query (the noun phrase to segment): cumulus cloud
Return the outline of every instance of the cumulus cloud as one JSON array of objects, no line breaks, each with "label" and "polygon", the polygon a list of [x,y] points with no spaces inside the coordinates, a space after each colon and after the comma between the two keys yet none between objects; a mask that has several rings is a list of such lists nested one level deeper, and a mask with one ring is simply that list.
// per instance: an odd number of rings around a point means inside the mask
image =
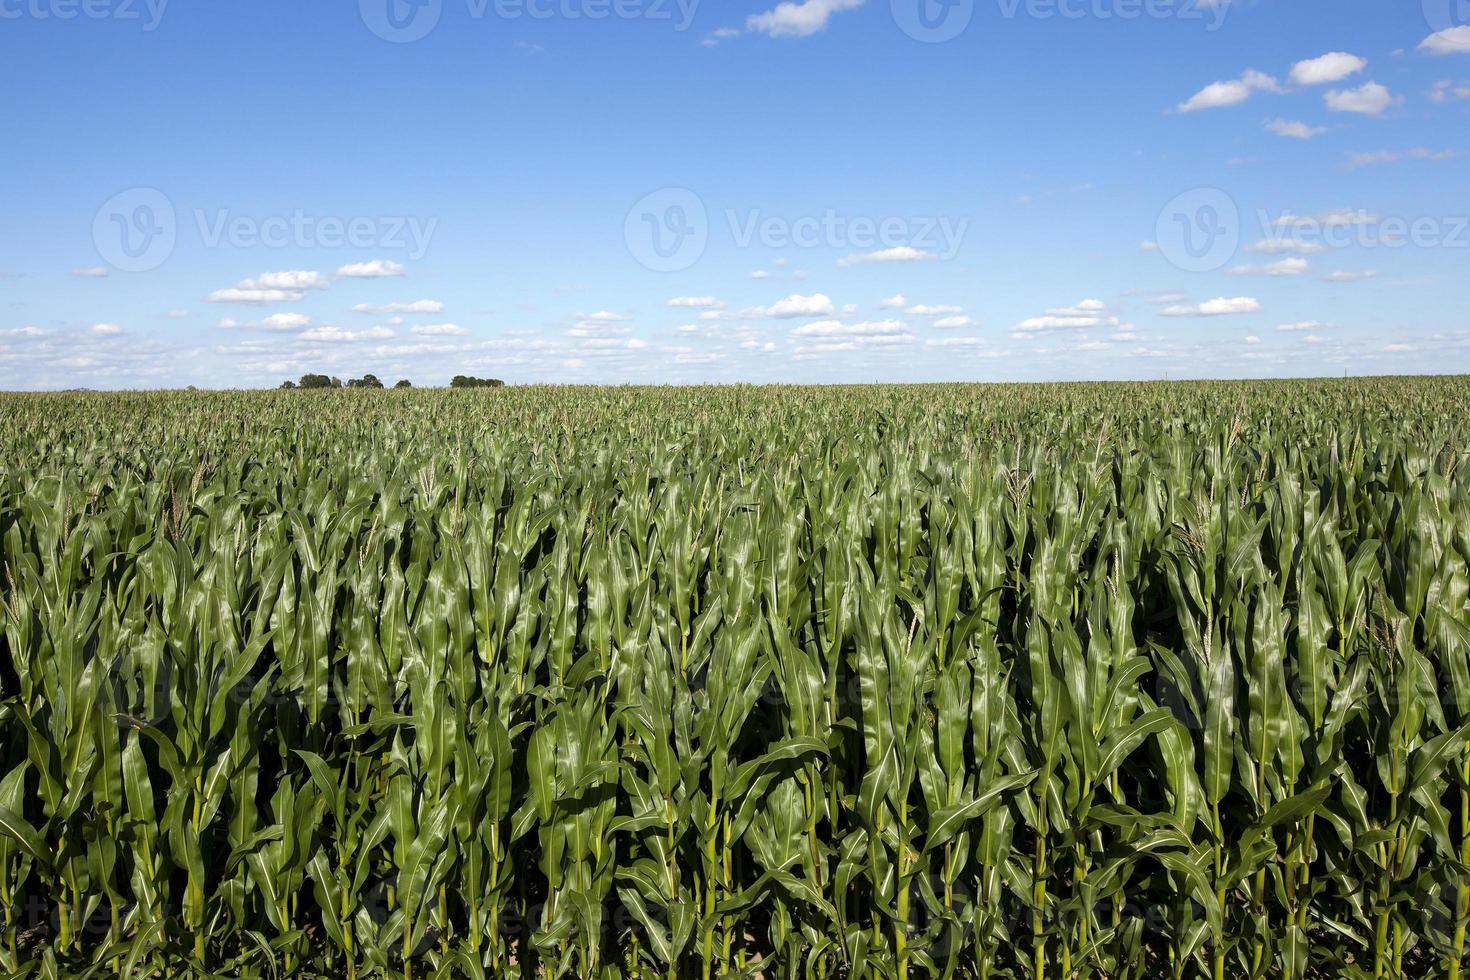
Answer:
[{"label": "cumulus cloud", "polygon": [[1451,28],[1434,34],[1424,40],[1419,46],[1419,50],[1435,55],[1470,54],[1470,25]]},{"label": "cumulus cloud", "polygon": [[1239,266],[1231,270],[1231,274],[1238,275],[1261,275],[1273,277],[1289,277],[1301,275],[1309,270],[1311,264],[1305,259],[1292,257],[1262,265],[1251,265]]},{"label": "cumulus cloud", "polygon": [[393,331],[381,326],[377,326],[362,330],[349,330],[330,325],[326,325],[303,332],[300,336],[303,340],[328,343],[349,343],[375,339],[384,339],[394,337]]},{"label": "cumulus cloud", "polygon": [[945,317],[935,320],[933,326],[938,329],[955,329],[971,327],[976,325],[976,322],[968,316],[962,315]]},{"label": "cumulus cloud", "polygon": [[208,302],[248,305],[262,305],[274,303],[299,301],[305,297],[305,292],[290,290],[233,287],[214,291],[207,298]]},{"label": "cumulus cloud", "polygon": [[719,309],[724,307],[724,302],[712,296],[693,297],[688,296],[672,298],[666,302],[666,306],[672,308],[697,309]]},{"label": "cumulus cloud", "polygon": [[783,2],[770,11],[750,16],[746,23],[747,29],[777,38],[790,37],[806,37],[824,30],[834,14],[861,6],[865,0],[800,0],[800,2]]},{"label": "cumulus cloud", "polygon": [[411,329],[414,334],[422,336],[465,336],[471,332],[460,325],[451,323],[443,324],[422,324],[414,325]]},{"label": "cumulus cloud", "polygon": [[861,264],[876,263],[884,264],[934,261],[938,258],[931,253],[908,246],[901,246],[863,254],[850,255],[838,260],[837,266],[846,268]]},{"label": "cumulus cloud", "polygon": [[1333,283],[1355,283],[1374,278],[1379,274],[1375,271],[1368,270],[1354,271],[1339,270],[1322,277],[1324,282]]},{"label": "cumulus cloud", "polygon": [[1470,82],[1463,82],[1457,83],[1450,80],[1441,80],[1436,82],[1428,93],[1429,101],[1439,104],[1462,101],[1470,101]]},{"label": "cumulus cloud", "polygon": [[1277,332],[1290,333],[1294,332],[1311,333],[1330,328],[1332,324],[1313,320],[1282,324],[1276,327]]},{"label": "cumulus cloud", "polygon": [[1332,52],[1317,58],[1298,62],[1292,68],[1288,78],[1289,82],[1296,85],[1313,86],[1338,82],[1364,69],[1367,65],[1367,60],[1345,52]]},{"label": "cumulus cloud", "polygon": [[319,272],[300,270],[265,273],[253,279],[242,280],[236,286],[215,291],[208,296],[209,302],[253,305],[299,301],[305,297],[307,291],[326,289],[330,285],[327,277]]},{"label": "cumulus cloud", "polygon": [[907,312],[912,315],[923,316],[946,316],[962,314],[964,308],[953,305],[938,305],[918,304],[908,308]]},{"label": "cumulus cloud", "polygon": [[337,270],[337,276],[345,278],[384,278],[401,277],[405,275],[404,266],[395,261],[379,259],[360,263],[344,265]]},{"label": "cumulus cloud", "polygon": [[1379,220],[1378,216],[1365,210],[1338,210],[1311,214],[1295,214],[1289,212],[1279,216],[1272,222],[1275,227],[1284,229],[1299,228],[1308,228],[1366,226],[1377,224]]},{"label": "cumulus cloud", "polygon": [[445,308],[443,303],[439,301],[426,299],[407,303],[401,302],[377,305],[369,304],[359,304],[353,307],[353,311],[358,313],[372,315],[421,314],[433,314],[442,313]]},{"label": "cumulus cloud", "polygon": [[1281,92],[1281,87],[1274,77],[1255,70],[1247,70],[1239,79],[1212,83],[1175,108],[1177,112],[1184,113],[1233,106],[1244,102],[1258,91]]},{"label": "cumulus cloud", "polygon": [[1420,147],[1402,151],[1381,151],[1353,154],[1347,159],[1346,166],[1350,169],[1409,160],[1442,161],[1454,159],[1462,154],[1452,150],[1432,150],[1428,148]]},{"label": "cumulus cloud", "polygon": [[110,274],[110,270],[106,267],[95,267],[79,268],[71,270],[71,276],[78,278],[87,278],[91,279],[102,278],[107,278]]},{"label": "cumulus cloud", "polygon": [[1208,317],[1250,314],[1260,312],[1263,306],[1257,299],[1250,297],[1225,298],[1221,297],[1198,304],[1183,304],[1169,307],[1162,311],[1162,316],[1175,317]]},{"label": "cumulus cloud", "polygon": [[123,329],[119,325],[108,323],[97,323],[91,329],[91,333],[102,336],[115,336],[123,333]]},{"label": "cumulus cloud", "polygon": [[908,325],[902,321],[890,319],[889,320],[849,323],[845,323],[835,320],[822,320],[801,325],[792,332],[794,337],[851,337],[896,336],[906,334]]},{"label": "cumulus cloud", "polygon": [[1074,306],[1049,309],[1043,315],[1026,319],[1016,326],[1015,330],[1020,333],[1054,330],[1116,328],[1120,326],[1119,319],[1109,311],[1107,304],[1098,299],[1086,299]]},{"label": "cumulus cloud", "polygon": [[1376,82],[1369,82],[1358,88],[1345,90],[1334,90],[1327,92],[1324,98],[1328,109],[1337,112],[1347,112],[1373,116],[1378,116],[1402,101],[1392,95],[1386,87]]},{"label": "cumulus cloud", "polygon": [[884,309],[900,309],[906,307],[909,303],[908,299],[903,293],[899,293],[891,297],[886,298],[880,301],[880,307]]},{"label": "cumulus cloud", "polygon": [[750,311],[752,316],[762,318],[782,319],[831,316],[836,312],[832,300],[825,294],[818,293],[808,296],[794,294],[767,307],[757,307]]},{"label": "cumulus cloud", "polygon": [[1274,118],[1266,121],[1265,128],[1276,135],[1288,138],[1303,140],[1308,140],[1327,131],[1326,127],[1313,127],[1303,122],[1287,120],[1283,118]]}]

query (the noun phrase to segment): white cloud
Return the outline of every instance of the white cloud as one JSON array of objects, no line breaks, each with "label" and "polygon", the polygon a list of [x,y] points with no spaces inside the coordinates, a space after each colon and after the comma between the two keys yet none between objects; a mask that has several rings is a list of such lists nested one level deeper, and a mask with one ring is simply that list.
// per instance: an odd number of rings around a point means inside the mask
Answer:
[{"label": "white cloud", "polygon": [[426,299],[407,303],[392,303],[379,305],[365,304],[359,304],[353,307],[353,311],[358,313],[372,315],[417,314],[435,314],[443,312],[445,308],[443,302]]},{"label": "white cloud", "polygon": [[1249,297],[1226,298],[1221,297],[1198,304],[1187,304],[1168,307],[1160,315],[1171,317],[1208,317],[1251,314],[1261,311],[1262,306],[1257,299]]},{"label": "white cloud", "polygon": [[1266,121],[1265,126],[1267,130],[1279,136],[1303,140],[1308,140],[1327,131],[1326,127],[1313,127],[1303,122],[1286,120],[1282,118],[1275,118]]},{"label": "white cloud", "polygon": [[884,309],[901,309],[908,305],[908,299],[902,292],[891,297],[886,298],[880,301],[880,307]]},{"label": "white cloud", "polygon": [[307,290],[327,289],[329,285],[328,278],[319,272],[300,270],[289,270],[277,272],[265,273],[256,278],[242,280],[236,286],[211,293],[208,298],[209,302],[255,305],[283,302],[295,302],[304,298]]},{"label": "white cloud", "polygon": [[1383,348],[1385,352],[1394,353],[1401,353],[1417,351],[1417,347],[1413,345],[1401,343],[1388,344]]},{"label": "white cloud", "polygon": [[1248,345],[1257,345],[1261,343],[1261,338],[1254,335],[1249,335],[1244,338],[1244,342]]},{"label": "white cloud", "polygon": [[1362,271],[1336,271],[1324,277],[1322,281],[1332,283],[1354,283],[1374,278],[1379,274],[1375,271],[1364,270]]},{"label": "white cloud", "polygon": [[1442,104],[1450,102],[1470,101],[1470,82],[1455,83],[1450,80],[1442,80],[1435,83],[1429,92],[1428,97],[1431,102]]},{"label": "white cloud", "polygon": [[1317,254],[1326,250],[1326,246],[1320,243],[1300,241],[1288,237],[1263,239],[1250,246],[1247,250],[1258,254],[1277,255],[1289,252],[1298,252],[1304,254]]},{"label": "white cloud", "polygon": [[261,328],[271,330],[291,330],[303,328],[309,326],[311,322],[311,318],[303,314],[295,313],[278,313],[266,317],[258,324]]},{"label": "white cloud", "polygon": [[1157,241],[1151,240],[1145,240],[1140,245],[1140,251],[1147,253],[1155,253],[1161,251],[1161,246]]},{"label": "white cloud", "polygon": [[1281,87],[1273,77],[1254,70],[1248,70],[1239,79],[1212,83],[1176,107],[1178,112],[1185,113],[1231,106],[1242,103],[1257,91],[1281,92]]},{"label": "white cloud", "polygon": [[964,313],[962,307],[953,305],[933,305],[919,304],[908,308],[907,312],[912,315],[923,316],[950,316]]},{"label": "white cloud", "polygon": [[1307,86],[1312,86],[1338,82],[1364,69],[1367,65],[1367,60],[1345,52],[1333,52],[1317,58],[1298,62],[1292,67],[1288,80],[1292,84]]},{"label": "white cloud", "polygon": [[299,270],[290,270],[263,274],[256,279],[242,281],[237,288],[246,289],[269,289],[302,290],[327,289],[330,284],[326,276],[319,272]]},{"label": "white cloud", "polygon": [[358,331],[343,329],[329,324],[306,331],[300,335],[301,339],[315,342],[338,343],[348,343],[374,339],[384,339],[394,337],[393,331],[380,326]]},{"label": "white cloud", "polygon": [[1462,154],[1452,150],[1433,150],[1421,147],[1403,151],[1379,151],[1351,155],[1345,165],[1350,169],[1409,160],[1442,161],[1454,159]]},{"label": "white cloud", "polygon": [[882,335],[893,336],[901,335],[907,333],[907,324],[898,320],[888,320],[853,323],[845,323],[835,320],[825,320],[804,324],[793,331],[793,336],[802,337],[865,337]]},{"label": "white cloud", "polygon": [[866,254],[850,255],[838,260],[837,266],[846,268],[861,264],[874,263],[888,264],[893,263],[905,263],[938,260],[936,255],[908,246],[900,246]]},{"label": "white cloud", "polygon": [[968,316],[961,315],[941,318],[934,322],[933,326],[938,329],[955,329],[971,327],[977,325],[975,321]]},{"label": "white cloud", "polygon": [[1239,266],[1229,271],[1235,275],[1263,275],[1273,277],[1287,277],[1301,275],[1309,270],[1310,264],[1306,259],[1291,257],[1263,265],[1253,265]]},{"label": "white cloud", "polygon": [[451,323],[443,324],[419,324],[412,327],[412,333],[422,336],[463,336],[468,335],[470,331],[459,325]]},{"label": "white cloud", "polygon": [[337,269],[337,276],[347,278],[380,278],[401,277],[405,275],[404,266],[397,262],[379,259],[365,262],[345,265]]},{"label": "white cloud", "polygon": [[865,0],[800,0],[800,2],[783,2],[770,11],[750,16],[745,24],[748,30],[767,34],[772,37],[806,37],[824,30],[830,18],[836,13],[861,6]]},{"label": "white cloud", "polygon": [[1464,25],[1438,32],[1425,39],[1419,46],[1419,50],[1435,55],[1465,54],[1470,52],[1470,25]]},{"label": "white cloud", "polygon": [[1346,90],[1334,90],[1327,92],[1324,98],[1327,106],[1331,111],[1356,113],[1365,115],[1378,116],[1402,101],[1393,96],[1387,88],[1377,82],[1369,82],[1358,88]]},{"label": "white cloud", "polygon": [[294,290],[268,289],[233,287],[214,291],[208,295],[207,300],[214,303],[232,303],[246,305],[261,305],[274,303],[299,301],[305,297],[305,292]]},{"label": "white cloud", "polygon": [[767,307],[758,307],[749,312],[756,317],[780,319],[829,316],[835,314],[835,308],[831,300],[827,295],[819,293],[808,296],[794,294]]},{"label": "white cloud", "polygon": [[183,309],[173,309],[165,312],[159,315],[168,319],[186,319],[192,316],[191,311]]},{"label": "white cloud", "polygon": [[770,278],[770,273],[767,271],[762,269],[758,269],[751,272],[750,277],[755,280],[764,280]]},{"label": "white cloud", "polygon": [[671,308],[702,309],[718,309],[723,308],[725,304],[716,298],[709,296],[702,297],[676,297],[667,301],[665,305]]},{"label": "white cloud", "polygon": [[602,310],[590,314],[578,313],[577,319],[584,322],[597,323],[618,323],[631,321],[632,317],[610,311]]},{"label": "white cloud", "polygon": [[1370,226],[1379,222],[1378,216],[1365,210],[1351,211],[1346,209],[1300,216],[1289,212],[1276,218],[1273,223],[1277,228],[1296,228]]},{"label": "white cloud", "polygon": [[114,336],[122,334],[123,330],[120,326],[109,323],[97,323],[91,329],[92,333],[103,336]]},{"label": "white cloud", "polygon": [[110,274],[110,270],[105,267],[89,267],[87,268],[79,268],[71,270],[71,276],[78,278],[107,278]]},{"label": "white cloud", "polygon": [[1290,333],[1294,332],[1311,333],[1331,328],[1331,324],[1320,321],[1302,321],[1293,323],[1283,324],[1276,327],[1277,332]]},{"label": "white cloud", "polygon": [[1087,299],[1071,307],[1048,309],[1044,315],[1030,318],[1023,321],[1014,328],[1017,333],[1025,333],[1050,330],[1116,328],[1121,326],[1118,318],[1110,313],[1106,303],[1095,299]]}]

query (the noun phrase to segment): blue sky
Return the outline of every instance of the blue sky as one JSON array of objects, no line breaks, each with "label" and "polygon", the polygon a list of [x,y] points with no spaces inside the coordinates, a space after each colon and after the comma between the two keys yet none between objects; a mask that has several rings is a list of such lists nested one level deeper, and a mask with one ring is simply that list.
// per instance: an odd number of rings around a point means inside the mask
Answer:
[{"label": "blue sky", "polygon": [[365,0],[327,4],[282,0],[0,0],[0,73],[7,152],[0,156],[0,388],[268,387],[308,371],[442,385],[454,373],[488,374],[514,382],[833,382],[1285,376],[1467,371],[1470,356],[1470,2],[1461,0],[822,0]]}]

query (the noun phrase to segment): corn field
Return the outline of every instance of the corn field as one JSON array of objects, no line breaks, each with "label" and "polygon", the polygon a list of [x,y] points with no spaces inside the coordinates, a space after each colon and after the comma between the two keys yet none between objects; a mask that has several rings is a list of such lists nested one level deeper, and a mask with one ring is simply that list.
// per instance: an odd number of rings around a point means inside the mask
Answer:
[{"label": "corn field", "polygon": [[639,389],[0,396],[0,528],[4,567],[0,675],[0,975],[20,977],[829,978],[1460,977],[1470,902],[1470,381],[1378,381],[820,389]]}]

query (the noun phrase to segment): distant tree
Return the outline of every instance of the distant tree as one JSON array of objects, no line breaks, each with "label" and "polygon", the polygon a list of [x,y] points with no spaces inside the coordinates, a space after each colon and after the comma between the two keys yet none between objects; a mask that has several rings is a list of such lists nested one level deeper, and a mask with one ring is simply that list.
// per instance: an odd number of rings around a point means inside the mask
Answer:
[{"label": "distant tree", "polygon": [[294,390],[298,387],[295,382],[288,380],[283,382],[280,388],[284,390]]},{"label": "distant tree", "polygon": [[347,384],[348,388],[384,389],[383,383],[372,374],[366,374],[363,378],[350,380]]},{"label": "distant tree", "polygon": [[499,388],[504,387],[504,382],[498,379],[483,379],[460,375],[453,378],[450,385],[451,388]]},{"label": "distant tree", "polygon": [[338,386],[340,382],[334,383],[335,379],[319,374],[306,374],[301,377],[298,387],[302,389],[323,389]]},{"label": "distant tree", "polygon": [[330,386],[334,388],[339,388],[343,387],[343,383],[340,378],[334,376],[330,378]]},{"label": "distant tree", "polygon": [[395,385],[395,389],[408,389],[413,387],[411,381],[406,379],[398,381]]}]

